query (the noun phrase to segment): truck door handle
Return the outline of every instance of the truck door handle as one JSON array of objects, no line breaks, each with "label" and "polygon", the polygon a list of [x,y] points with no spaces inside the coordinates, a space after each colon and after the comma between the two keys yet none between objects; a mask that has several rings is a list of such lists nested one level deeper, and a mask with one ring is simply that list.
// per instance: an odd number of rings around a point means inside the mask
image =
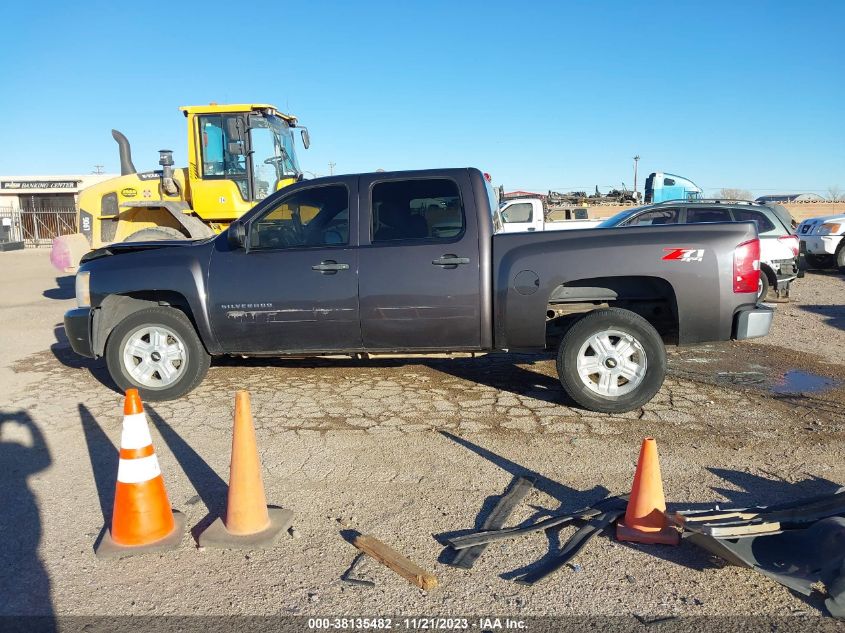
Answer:
[{"label": "truck door handle", "polygon": [[459,264],[469,264],[471,259],[464,257],[459,257],[453,254],[447,254],[432,261],[432,265],[442,266],[446,268],[455,268]]},{"label": "truck door handle", "polygon": [[343,263],[338,263],[333,260],[324,260],[319,264],[311,266],[312,270],[318,271],[322,274],[336,274],[338,270],[349,270],[349,264]]}]

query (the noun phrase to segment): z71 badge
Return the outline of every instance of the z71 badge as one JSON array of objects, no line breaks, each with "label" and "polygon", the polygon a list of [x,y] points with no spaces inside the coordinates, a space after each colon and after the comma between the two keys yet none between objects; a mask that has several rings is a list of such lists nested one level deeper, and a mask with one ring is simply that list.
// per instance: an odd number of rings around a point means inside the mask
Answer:
[{"label": "z71 badge", "polygon": [[691,262],[699,262],[703,260],[705,249],[675,248],[664,248],[665,255],[662,258],[662,260],[673,260]]}]

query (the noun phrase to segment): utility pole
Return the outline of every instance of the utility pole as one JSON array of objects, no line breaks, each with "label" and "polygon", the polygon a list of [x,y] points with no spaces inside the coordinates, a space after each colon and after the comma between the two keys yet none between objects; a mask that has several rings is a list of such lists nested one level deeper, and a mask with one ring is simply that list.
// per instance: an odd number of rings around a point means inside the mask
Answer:
[{"label": "utility pole", "polygon": [[633,190],[635,199],[638,200],[637,180],[638,176],[638,162],[640,159],[640,155],[636,155],[633,157],[634,163],[634,175]]},{"label": "utility pole", "polygon": [[94,165],[94,174],[99,175],[103,173],[104,166],[102,165]]},{"label": "utility pole", "polygon": [[333,162],[329,162],[328,164],[330,169],[330,175],[333,175],[333,170],[336,165],[337,164]]}]

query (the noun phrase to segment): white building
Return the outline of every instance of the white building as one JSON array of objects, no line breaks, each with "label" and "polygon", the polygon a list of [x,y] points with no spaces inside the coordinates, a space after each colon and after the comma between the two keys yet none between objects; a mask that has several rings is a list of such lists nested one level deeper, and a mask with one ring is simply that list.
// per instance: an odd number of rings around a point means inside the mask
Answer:
[{"label": "white building", "polygon": [[116,177],[116,174],[86,174],[84,175],[45,175],[23,176],[0,176],[0,209],[43,210],[75,209],[80,191],[93,184]]}]

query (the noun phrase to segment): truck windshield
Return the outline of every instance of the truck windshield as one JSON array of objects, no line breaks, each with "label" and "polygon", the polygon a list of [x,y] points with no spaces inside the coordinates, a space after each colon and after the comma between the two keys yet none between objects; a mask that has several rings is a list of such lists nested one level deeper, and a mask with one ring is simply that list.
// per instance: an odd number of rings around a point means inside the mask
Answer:
[{"label": "truck windshield", "polygon": [[255,199],[262,199],[276,190],[278,182],[284,178],[295,177],[301,173],[297,159],[292,130],[286,121],[274,115],[250,116],[250,127],[253,173],[255,188]]}]

